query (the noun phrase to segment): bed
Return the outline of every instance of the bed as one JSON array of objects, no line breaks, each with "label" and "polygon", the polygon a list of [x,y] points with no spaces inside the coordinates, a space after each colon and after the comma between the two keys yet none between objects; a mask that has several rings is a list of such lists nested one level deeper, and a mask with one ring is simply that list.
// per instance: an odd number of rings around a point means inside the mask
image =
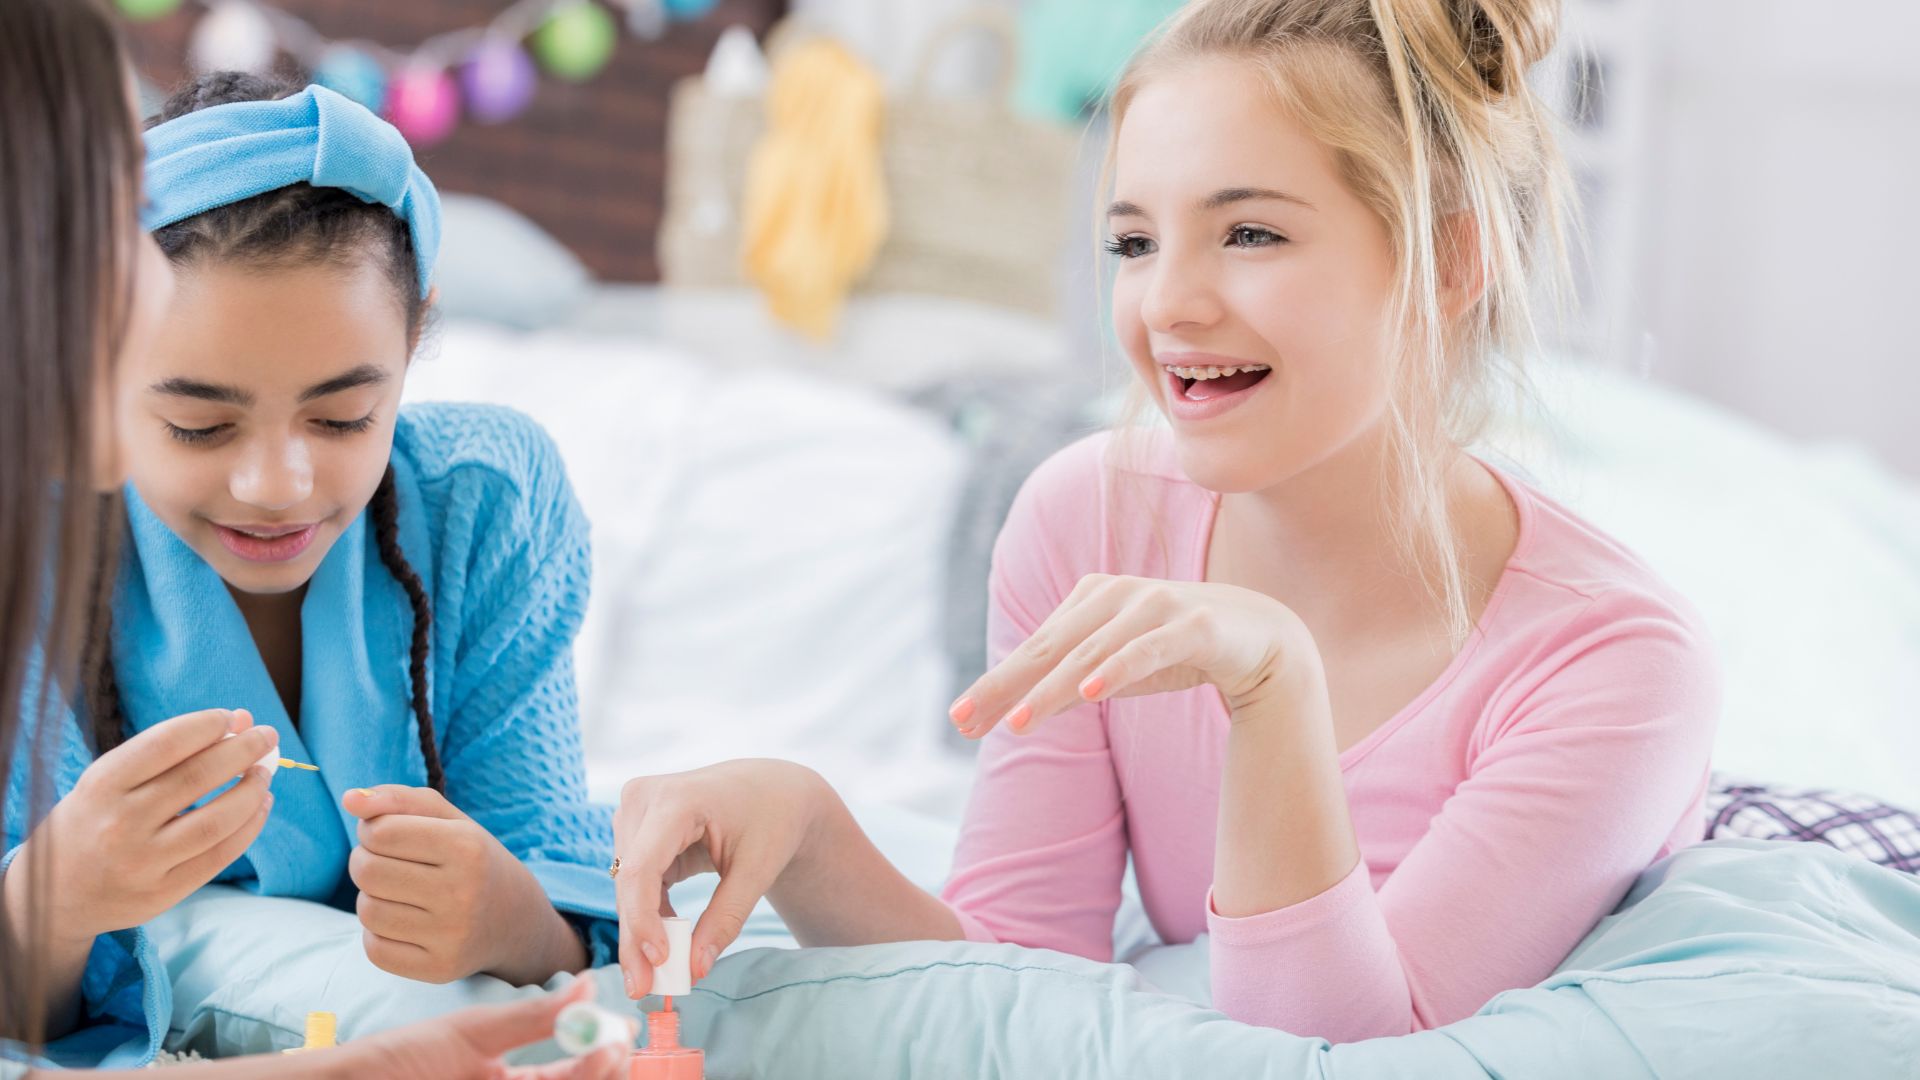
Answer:
[{"label": "bed", "polygon": [[[857,300],[841,349],[795,346],[768,323],[751,296],[598,285],[548,266],[534,280],[455,282],[429,354],[410,377],[409,398],[493,401],[524,409],[554,434],[593,526],[595,584],[577,653],[590,788],[610,802],[625,779],[748,753],[803,761],[834,781],[878,843],[916,881],[935,888],[945,874],[971,762],[942,719],[949,696],[978,670],[984,550],[1020,476],[1048,452],[1103,423],[1118,380],[1077,363],[1068,344],[1037,322],[926,299]],[[1663,861],[1545,984],[1496,998],[1479,1016],[1439,1032],[1342,1046],[1234,1025],[1206,1007],[1204,945],[1163,946],[1131,903],[1116,928],[1117,966],[1009,947],[940,943],[799,952],[765,906],[687,1008],[686,1034],[709,1049],[713,1076],[1599,1076],[1920,1075],[1920,881],[1828,845],[1724,838]],[[1728,692],[1716,763],[1733,774],[1920,805],[1920,492],[1852,449],[1793,445],[1727,413],[1639,379],[1559,358],[1539,372],[1540,411],[1506,414],[1483,446],[1638,549],[1700,606],[1723,654]],[[176,984],[176,1046],[222,1055],[294,1046],[313,998],[275,988],[325,986],[345,1038],[519,992],[485,978],[434,988],[387,977],[365,961],[350,914],[211,888],[155,928]],[[682,913],[700,911],[710,880],[675,890]],[[618,999],[617,976],[600,971],[604,999]]]}]

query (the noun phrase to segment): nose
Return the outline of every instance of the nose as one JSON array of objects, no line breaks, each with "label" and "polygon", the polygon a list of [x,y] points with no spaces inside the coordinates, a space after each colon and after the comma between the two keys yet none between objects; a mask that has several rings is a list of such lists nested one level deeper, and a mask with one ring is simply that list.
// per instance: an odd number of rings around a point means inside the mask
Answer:
[{"label": "nose", "polygon": [[313,488],[313,474],[310,456],[304,439],[290,438],[260,438],[241,459],[230,477],[230,494],[239,502],[270,512],[281,512],[299,505],[311,496]]},{"label": "nose", "polygon": [[1211,326],[1222,317],[1222,307],[1205,259],[1179,258],[1168,247],[1163,247],[1141,301],[1141,317],[1149,331],[1159,334],[1170,334],[1180,330]]}]

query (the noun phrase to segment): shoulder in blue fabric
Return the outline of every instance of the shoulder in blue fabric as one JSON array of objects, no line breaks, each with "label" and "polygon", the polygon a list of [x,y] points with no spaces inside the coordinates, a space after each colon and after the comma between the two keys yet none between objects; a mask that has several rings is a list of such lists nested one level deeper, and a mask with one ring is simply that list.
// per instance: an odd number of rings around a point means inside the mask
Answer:
[{"label": "shoulder in blue fabric", "polygon": [[348,191],[363,201],[389,207],[410,226],[423,296],[429,289],[440,242],[441,212],[437,189],[415,162],[410,146],[396,128],[356,102],[323,87],[311,85],[301,93],[281,100],[237,102],[209,107],[157,125],[146,133],[146,186],[150,204],[142,219],[149,232],[220,207],[301,182]]}]

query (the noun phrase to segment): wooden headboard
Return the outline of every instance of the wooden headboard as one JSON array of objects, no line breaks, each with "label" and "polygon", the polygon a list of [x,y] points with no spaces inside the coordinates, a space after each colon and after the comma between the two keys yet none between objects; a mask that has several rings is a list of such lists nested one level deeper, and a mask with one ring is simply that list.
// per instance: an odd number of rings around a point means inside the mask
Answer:
[{"label": "wooden headboard", "polygon": [[[662,214],[668,99],[674,81],[700,71],[722,28],[742,23],[762,34],[786,9],[786,0],[721,0],[713,12],[695,23],[675,24],[661,40],[650,43],[625,32],[606,70],[582,85],[543,76],[535,103],[517,119],[497,127],[464,122],[451,138],[422,152],[420,162],[442,190],[488,196],[516,208],[564,242],[603,280],[653,281],[659,278],[654,239]],[[360,38],[406,49],[439,32],[483,25],[507,6],[507,0],[275,0],[277,6],[332,39]],[[137,67],[149,79],[167,91],[188,77],[184,56],[193,26],[205,10],[188,4],[169,18],[128,27]],[[286,74],[302,74],[284,57]]]}]

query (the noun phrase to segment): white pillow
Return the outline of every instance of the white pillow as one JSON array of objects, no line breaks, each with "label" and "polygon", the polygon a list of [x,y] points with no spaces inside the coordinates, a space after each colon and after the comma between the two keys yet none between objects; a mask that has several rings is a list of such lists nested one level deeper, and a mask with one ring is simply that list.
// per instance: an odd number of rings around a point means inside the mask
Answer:
[{"label": "white pillow", "polygon": [[1724,711],[1714,757],[1717,768],[1770,783],[1855,789],[1904,806],[1920,805],[1920,595],[1920,493],[1855,450],[1798,444],[1709,403],[1604,369],[1562,363],[1545,365],[1536,377],[1548,419],[1512,418],[1490,440],[1533,473],[1541,486],[1639,553],[1700,610],[1716,639],[1725,673]]},{"label": "white pillow", "polygon": [[592,526],[594,577],[590,606],[576,650],[590,786],[594,798],[612,802],[624,780],[745,756],[782,757],[814,766],[850,798],[956,814],[971,766],[942,747],[949,673],[942,634],[947,544],[965,463],[956,438],[932,418],[870,392],[769,367],[732,368],[635,340],[559,333],[519,335],[468,322],[448,322],[436,358],[421,363],[409,379],[408,398],[503,402],[530,414],[555,437]]}]

